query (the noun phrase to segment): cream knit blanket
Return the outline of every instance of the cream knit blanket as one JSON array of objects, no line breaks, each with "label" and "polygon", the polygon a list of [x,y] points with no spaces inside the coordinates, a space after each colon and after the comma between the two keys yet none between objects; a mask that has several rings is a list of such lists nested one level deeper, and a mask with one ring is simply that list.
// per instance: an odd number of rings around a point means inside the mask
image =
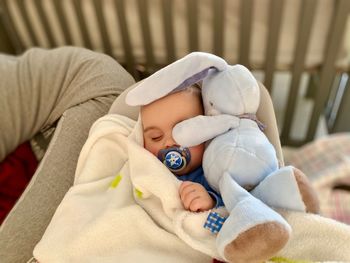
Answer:
[{"label": "cream knit blanket", "polygon": [[[203,228],[208,213],[191,213],[183,209],[178,193],[179,181],[150,153],[143,148],[141,124],[121,115],[108,115],[98,120],[91,128],[89,137],[81,151],[75,176],[75,181],[58,208],[42,239],[35,248],[34,256],[40,263],[69,262],[135,262],[141,260],[145,262],[212,262],[211,258],[218,257],[215,247],[215,236]],[[296,259],[319,261],[350,261],[350,227],[319,216],[288,212],[281,212],[294,229],[291,240],[278,256]]]}]

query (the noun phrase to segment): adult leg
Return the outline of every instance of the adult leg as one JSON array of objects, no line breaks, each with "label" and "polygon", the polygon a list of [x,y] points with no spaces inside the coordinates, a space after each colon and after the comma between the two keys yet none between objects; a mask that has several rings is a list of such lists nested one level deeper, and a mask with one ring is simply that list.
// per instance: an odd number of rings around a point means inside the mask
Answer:
[{"label": "adult leg", "polygon": [[56,130],[48,149],[36,172],[27,188],[0,228],[0,257],[2,262],[24,262],[31,258],[33,248],[40,239],[64,195],[72,184],[76,165],[79,153],[87,137],[90,126],[98,118],[105,114],[116,97],[126,88],[132,84],[133,80],[122,67],[111,58],[104,55],[79,48],[66,47],[53,50],[32,49],[20,57],[12,57],[0,56],[0,78],[5,81],[0,82],[0,98],[6,101],[0,112],[0,121],[6,128],[0,130],[0,139],[3,143],[0,148],[2,158],[16,147],[21,142],[29,139],[40,130],[53,124],[59,119]]}]

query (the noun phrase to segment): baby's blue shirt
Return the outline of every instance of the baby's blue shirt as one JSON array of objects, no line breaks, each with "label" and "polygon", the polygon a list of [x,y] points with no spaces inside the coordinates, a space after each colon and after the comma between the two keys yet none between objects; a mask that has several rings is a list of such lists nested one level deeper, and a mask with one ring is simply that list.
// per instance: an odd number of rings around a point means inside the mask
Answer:
[{"label": "baby's blue shirt", "polygon": [[215,201],[216,199],[216,206],[214,207],[224,206],[223,200],[222,199],[220,195],[214,190],[210,187],[205,177],[204,176],[204,172],[202,166],[201,166],[195,170],[194,171],[184,175],[183,175],[176,177],[182,181],[189,181],[198,183],[204,186],[204,187],[213,198]]}]

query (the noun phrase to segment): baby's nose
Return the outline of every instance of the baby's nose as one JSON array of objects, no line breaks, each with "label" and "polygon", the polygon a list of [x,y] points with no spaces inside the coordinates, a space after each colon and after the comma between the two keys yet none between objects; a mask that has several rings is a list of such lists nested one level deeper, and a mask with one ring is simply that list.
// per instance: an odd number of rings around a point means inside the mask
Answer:
[{"label": "baby's nose", "polygon": [[165,148],[171,147],[177,145],[176,141],[174,140],[172,136],[170,136],[166,139],[165,144]]}]

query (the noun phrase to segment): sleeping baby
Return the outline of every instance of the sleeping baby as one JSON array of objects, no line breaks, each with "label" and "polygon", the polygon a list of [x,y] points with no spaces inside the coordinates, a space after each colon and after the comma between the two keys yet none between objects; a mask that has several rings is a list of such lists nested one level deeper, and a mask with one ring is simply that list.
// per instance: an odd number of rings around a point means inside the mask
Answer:
[{"label": "sleeping baby", "polygon": [[173,127],[178,123],[182,121],[199,115],[203,115],[203,108],[200,88],[195,84],[183,90],[170,94],[151,103],[141,107],[141,116],[143,129],[144,147],[150,152],[156,156],[176,175],[179,180],[183,181],[179,189],[179,194],[184,208],[193,212],[205,211],[223,205],[222,197],[210,187],[204,176],[202,165],[202,159],[204,151],[204,143],[188,148],[179,146],[174,140],[172,136]]}]

